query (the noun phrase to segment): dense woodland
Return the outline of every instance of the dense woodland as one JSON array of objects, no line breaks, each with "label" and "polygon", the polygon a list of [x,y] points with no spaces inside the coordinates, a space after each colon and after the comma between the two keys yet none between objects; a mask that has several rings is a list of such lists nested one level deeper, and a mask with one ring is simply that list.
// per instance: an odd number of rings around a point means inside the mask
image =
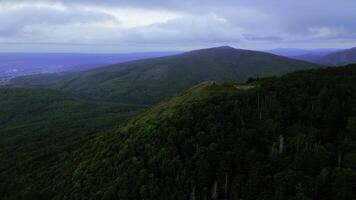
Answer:
[{"label": "dense woodland", "polygon": [[51,157],[56,152],[67,151],[80,145],[100,132],[111,128],[142,107],[113,103],[97,103],[80,100],[69,97],[59,92],[45,89],[13,88],[0,88],[0,173],[12,167],[17,163],[22,163],[26,165],[36,160],[40,160]]},{"label": "dense woodland", "polygon": [[280,77],[248,80],[247,85],[240,86],[230,83],[204,82],[166,101],[138,114],[116,128],[97,134],[83,144],[71,148],[58,150],[48,157],[39,157],[30,162],[17,162],[14,167],[0,171],[0,196],[4,199],[118,199],[122,200],[145,199],[159,200],[174,199],[207,200],[211,199],[252,200],[306,200],[310,199],[327,200],[349,200],[356,199],[356,65],[344,67],[303,71],[290,74]]}]

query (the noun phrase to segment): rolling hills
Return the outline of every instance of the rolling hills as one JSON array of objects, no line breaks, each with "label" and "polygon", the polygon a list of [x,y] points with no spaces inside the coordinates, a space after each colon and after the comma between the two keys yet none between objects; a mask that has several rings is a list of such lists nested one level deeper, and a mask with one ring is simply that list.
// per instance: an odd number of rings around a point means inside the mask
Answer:
[{"label": "rolling hills", "polygon": [[166,56],[171,55],[178,54],[178,52],[153,52],[137,53],[115,54],[94,54],[72,53],[0,53],[0,85],[6,84],[8,80],[15,77],[29,75],[47,73],[56,73],[68,71],[82,71],[91,69],[106,65],[126,62],[134,60]]},{"label": "rolling hills", "polygon": [[272,53],[276,55],[284,56],[290,58],[298,59],[307,61],[311,61],[309,59],[313,60],[329,54],[332,53],[339,51],[341,50],[339,49],[333,49],[329,48],[321,49],[306,49],[288,48],[279,48],[275,49],[267,50],[266,52]]},{"label": "rolling hills", "polygon": [[319,64],[325,66],[339,66],[356,63],[356,47],[353,48],[340,50],[336,49],[319,49],[311,50],[289,49],[275,49],[268,51],[274,54],[288,57],[294,59],[302,60],[313,63]]},{"label": "rolling hills", "polygon": [[155,200],[178,199],[230,199],[235,200],[239,199],[296,200],[307,199],[330,200],[334,199],[345,200],[356,198],[356,148],[356,65],[344,67],[302,71],[279,77],[249,80],[248,85],[237,85],[230,83],[204,82],[133,117],[119,127],[106,131],[71,152],[57,152],[55,159],[44,158],[33,164],[26,163],[17,165],[15,169],[0,173],[0,195],[8,199],[118,199],[122,200],[141,199]]},{"label": "rolling hills", "polygon": [[317,63],[324,64],[324,65],[337,66],[343,65],[356,63],[356,47],[353,48],[344,50],[331,53],[322,57],[318,60],[317,59]]},{"label": "rolling hills", "polygon": [[142,60],[113,65],[79,73],[42,75],[22,77],[12,80],[12,84],[24,86],[49,87],[84,98],[98,100],[112,100],[126,103],[149,104],[156,103],[179,92],[203,81],[213,80],[220,81],[245,82],[248,78],[276,75],[281,75],[293,71],[321,67],[318,65],[261,52],[237,49],[225,46],[214,48],[198,50],[172,56]]}]

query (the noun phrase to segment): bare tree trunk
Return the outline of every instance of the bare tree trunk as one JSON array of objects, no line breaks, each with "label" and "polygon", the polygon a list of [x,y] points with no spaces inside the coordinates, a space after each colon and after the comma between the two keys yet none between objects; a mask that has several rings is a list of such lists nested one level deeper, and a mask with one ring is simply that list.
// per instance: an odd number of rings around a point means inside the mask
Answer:
[{"label": "bare tree trunk", "polygon": [[212,199],[216,200],[218,197],[218,185],[216,180],[213,185],[211,196]]},{"label": "bare tree trunk", "polygon": [[261,122],[262,118],[262,110],[260,110],[259,113],[259,119]]},{"label": "bare tree trunk", "polygon": [[225,177],[225,182],[224,193],[226,200],[228,196],[228,175],[226,172]]},{"label": "bare tree trunk", "polygon": [[195,200],[195,195],[196,197],[195,190],[196,189],[195,185],[194,185],[191,192],[190,196],[190,200]]},{"label": "bare tree trunk", "polygon": [[343,152],[339,151],[338,156],[338,167],[341,167],[342,157],[342,153]]},{"label": "bare tree trunk", "polygon": [[283,135],[280,135],[279,138],[279,152],[280,154],[283,153],[284,149],[284,139]]},{"label": "bare tree trunk", "polygon": [[258,106],[259,116],[259,120],[262,120],[262,110],[260,104],[260,96],[258,93]]}]

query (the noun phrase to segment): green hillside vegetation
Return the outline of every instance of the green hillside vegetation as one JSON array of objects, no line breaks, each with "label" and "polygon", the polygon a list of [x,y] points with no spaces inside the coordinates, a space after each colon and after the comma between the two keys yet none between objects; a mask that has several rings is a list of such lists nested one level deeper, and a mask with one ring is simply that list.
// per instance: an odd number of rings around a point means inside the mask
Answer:
[{"label": "green hillside vegetation", "polygon": [[5,199],[116,199],[124,200],[141,199],[164,200],[171,199],[184,200],[224,199],[265,200],[306,200],[310,199],[327,200],[351,200],[356,199],[356,65],[345,67],[303,71],[290,74],[278,78],[250,79],[246,85],[235,85],[230,83],[210,82],[202,83],[186,91],[135,116],[125,123],[90,140],[83,146],[71,152],[58,153],[57,160],[48,163],[48,158],[42,158],[34,165],[18,165],[16,169],[1,173],[0,194]]},{"label": "green hillside vegetation", "polygon": [[68,97],[58,92],[44,89],[0,88],[0,173],[12,167],[17,163],[29,163],[36,159],[40,159],[47,156],[50,157],[52,153],[63,150],[72,146],[76,146],[91,138],[93,134],[103,131],[111,127],[131,114],[140,107],[135,106],[110,103],[99,103],[87,102]]},{"label": "green hillside vegetation", "polygon": [[11,82],[16,85],[31,86],[38,86],[54,88],[72,94],[89,99],[102,100],[114,100],[126,103],[147,104],[153,104],[204,81],[214,80],[219,81],[224,81],[243,82],[252,77],[260,77],[274,75],[281,75],[293,71],[321,67],[317,65],[261,52],[236,49],[229,47],[220,47],[193,51],[173,56],[136,61],[95,69],[81,73],[69,74],[40,75],[17,78]]}]

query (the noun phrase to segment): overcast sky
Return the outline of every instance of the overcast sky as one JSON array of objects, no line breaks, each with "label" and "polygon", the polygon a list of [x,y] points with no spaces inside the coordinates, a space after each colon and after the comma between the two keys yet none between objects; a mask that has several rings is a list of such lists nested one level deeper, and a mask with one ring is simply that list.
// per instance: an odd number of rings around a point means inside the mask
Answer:
[{"label": "overcast sky", "polygon": [[0,51],[31,52],[122,52],[186,50],[223,45],[228,45],[238,48],[254,49],[291,48],[347,48],[356,46],[356,0],[191,0],[29,0],[0,0]]}]

